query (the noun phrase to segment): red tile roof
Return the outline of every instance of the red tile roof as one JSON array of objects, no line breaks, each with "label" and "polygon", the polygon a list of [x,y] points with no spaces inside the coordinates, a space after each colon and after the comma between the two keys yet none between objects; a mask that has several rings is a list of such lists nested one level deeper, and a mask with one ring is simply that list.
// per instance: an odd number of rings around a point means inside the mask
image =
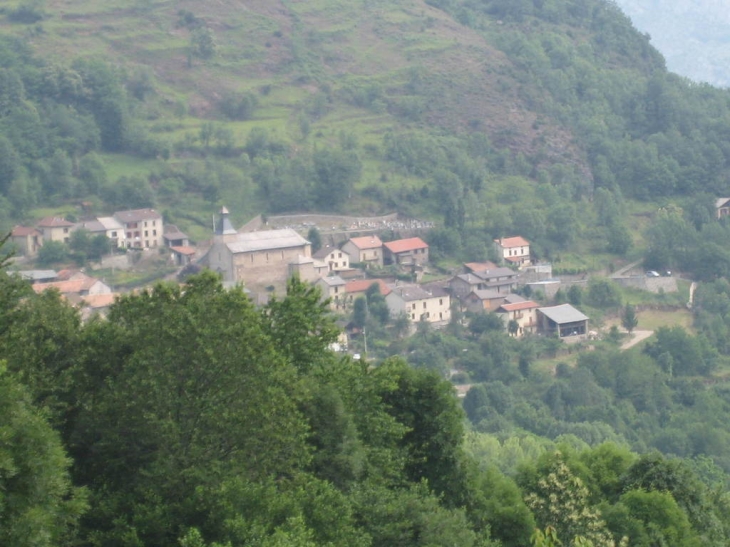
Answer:
[{"label": "red tile roof", "polygon": [[61,217],[47,217],[40,220],[37,224],[37,226],[42,227],[54,228],[55,227],[73,227],[74,225],[73,223],[68,221]]},{"label": "red tile roof", "polygon": [[173,251],[183,255],[194,255],[196,251],[195,247],[187,246],[174,246],[170,247]]},{"label": "red tile roof", "polygon": [[32,287],[36,293],[40,293],[48,289],[54,288],[63,294],[78,293],[88,290],[100,280],[81,274],[69,280],[44,283],[37,283],[32,285]]},{"label": "red tile roof", "polygon": [[414,238],[402,239],[384,243],[384,246],[392,253],[396,254],[421,249],[428,249],[428,244],[418,237],[412,237]]},{"label": "red tile roof", "polygon": [[522,237],[518,236],[514,236],[516,237],[503,238],[495,241],[503,248],[510,248],[526,246],[530,245],[528,241]]},{"label": "red tile roof", "polygon": [[535,302],[531,301],[520,302],[514,303],[504,304],[500,306],[500,309],[504,309],[506,311],[518,311],[528,309],[538,308],[540,306]]},{"label": "red tile roof", "polygon": [[381,295],[386,296],[392,291],[382,279],[364,279],[362,280],[356,280],[348,282],[345,286],[345,292],[349,294],[362,292],[366,292],[371,285],[375,283],[379,284]]},{"label": "red tile roof", "polygon": [[42,234],[34,228],[30,227],[20,226],[18,225],[13,228],[11,233],[12,237],[40,236]]},{"label": "red tile roof", "polygon": [[86,306],[94,309],[108,307],[112,305],[117,297],[117,295],[113,293],[105,294],[88,295],[83,297],[83,301]]},{"label": "red tile roof", "polygon": [[378,236],[365,236],[361,237],[351,238],[349,241],[355,245],[358,249],[363,250],[372,249],[382,247],[383,243]]}]

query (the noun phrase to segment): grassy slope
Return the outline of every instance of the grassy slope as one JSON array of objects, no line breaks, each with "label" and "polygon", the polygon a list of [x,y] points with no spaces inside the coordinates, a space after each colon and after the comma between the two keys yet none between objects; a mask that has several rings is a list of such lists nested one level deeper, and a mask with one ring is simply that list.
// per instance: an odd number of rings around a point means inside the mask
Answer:
[{"label": "grassy slope", "polygon": [[[152,68],[165,106],[185,102],[192,117],[182,120],[188,129],[201,119],[215,117],[214,105],[226,90],[258,90],[269,85],[273,91],[265,97],[255,119],[231,127],[240,139],[254,126],[266,126],[294,140],[300,137],[296,115],[313,94],[327,86],[336,92],[351,83],[378,83],[390,97],[409,96],[405,84],[420,76],[418,85],[432,101],[427,107],[426,123],[454,131],[477,126],[515,148],[529,151],[540,137],[569,142],[569,136],[546,124],[534,129],[536,117],[517,99],[504,55],[486,43],[483,38],[420,0],[357,2],[346,0],[318,0],[303,2],[276,0],[220,0],[203,4],[190,1],[120,0],[98,3],[81,0],[48,0],[43,33],[31,39],[38,52],[62,63],[79,56],[103,55],[128,68],[143,65]],[[316,125],[325,136],[345,127],[356,132],[363,143],[379,141],[382,131],[404,123],[387,114],[376,114],[337,103],[334,110]],[[207,62],[196,60],[188,68],[187,55],[190,31],[177,25],[179,9],[190,10],[213,30],[219,47],[217,58]],[[21,34],[27,31],[26,27],[2,22],[1,31]]]}]

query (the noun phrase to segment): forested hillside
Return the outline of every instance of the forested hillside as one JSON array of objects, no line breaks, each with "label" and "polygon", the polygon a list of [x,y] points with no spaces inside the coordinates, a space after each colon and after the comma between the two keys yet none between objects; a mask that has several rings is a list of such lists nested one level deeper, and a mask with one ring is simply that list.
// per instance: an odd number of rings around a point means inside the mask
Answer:
[{"label": "forested hillside", "polygon": [[[192,231],[202,234],[211,210],[225,201],[241,220],[259,212],[326,210],[358,212],[394,210],[442,219],[469,240],[467,226],[497,235],[508,230],[513,216],[504,189],[524,182],[525,201],[542,200],[529,194],[534,183],[550,183],[559,196],[541,199],[567,217],[573,204],[584,210],[598,187],[629,199],[648,200],[728,193],[728,94],[722,91],[692,84],[665,71],[663,59],[613,4],[602,0],[539,2],[441,0],[355,3],[333,0],[312,3],[224,1],[202,7],[198,3],[140,0],[91,6],[82,1],[50,1],[6,5],[3,22],[3,131],[1,184],[3,226],[46,213],[50,207],[71,213],[77,199],[91,200],[98,211],[155,204]],[[548,247],[566,245],[564,238],[557,234],[543,242]],[[579,215],[574,221],[585,227],[593,223]]]}]

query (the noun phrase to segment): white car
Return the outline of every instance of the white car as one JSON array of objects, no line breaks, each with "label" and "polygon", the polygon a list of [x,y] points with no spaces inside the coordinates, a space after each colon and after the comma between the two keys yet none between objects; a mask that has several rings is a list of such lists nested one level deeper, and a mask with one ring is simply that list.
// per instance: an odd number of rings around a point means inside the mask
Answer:
[{"label": "white car", "polygon": [[660,274],[656,271],[650,270],[646,272],[646,276],[649,277],[660,277]]}]

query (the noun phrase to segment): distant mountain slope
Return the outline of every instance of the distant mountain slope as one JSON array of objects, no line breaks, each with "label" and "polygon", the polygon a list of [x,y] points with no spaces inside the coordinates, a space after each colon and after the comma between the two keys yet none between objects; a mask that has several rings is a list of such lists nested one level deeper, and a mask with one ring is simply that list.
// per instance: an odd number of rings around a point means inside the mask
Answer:
[{"label": "distant mountain slope", "polygon": [[727,2],[720,0],[616,0],[617,4],[629,15],[638,29],[651,35],[651,42],[666,57],[668,69],[699,82],[705,82],[724,87],[730,86],[730,7]]}]

